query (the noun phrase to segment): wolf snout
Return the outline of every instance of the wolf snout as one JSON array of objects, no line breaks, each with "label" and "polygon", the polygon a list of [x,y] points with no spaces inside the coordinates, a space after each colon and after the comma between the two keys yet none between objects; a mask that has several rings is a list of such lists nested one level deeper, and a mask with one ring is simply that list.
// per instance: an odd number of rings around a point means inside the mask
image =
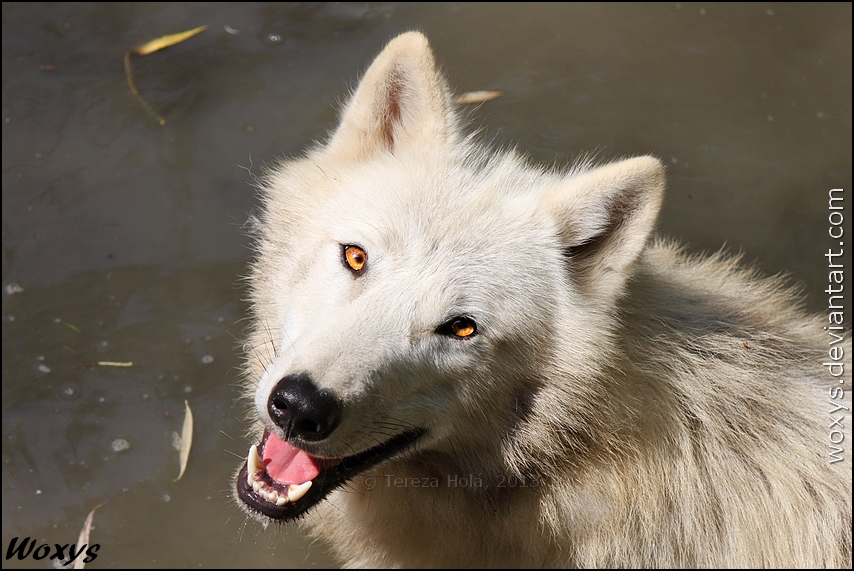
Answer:
[{"label": "wolf snout", "polygon": [[268,410],[271,420],[284,431],[286,438],[297,438],[304,441],[319,441],[325,439],[338,426],[343,407],[337,396],[328,389],[318,389],[308,373],[299,373],[286,376],[279,381],[271,393],[268,402]]}]

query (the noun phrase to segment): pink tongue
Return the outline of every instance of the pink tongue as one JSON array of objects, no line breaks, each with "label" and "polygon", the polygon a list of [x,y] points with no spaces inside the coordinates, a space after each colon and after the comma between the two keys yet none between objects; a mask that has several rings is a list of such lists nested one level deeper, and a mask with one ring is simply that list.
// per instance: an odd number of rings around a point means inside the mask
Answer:
[{"label": "pink tongue", "polygon": [[305,452],[293,446],[271,433],[264,446],[263,455],[263,460],[267,473],[277,482],[282,485],[301,484],[312,480],[319,475],[320,470],[315,459]]}]

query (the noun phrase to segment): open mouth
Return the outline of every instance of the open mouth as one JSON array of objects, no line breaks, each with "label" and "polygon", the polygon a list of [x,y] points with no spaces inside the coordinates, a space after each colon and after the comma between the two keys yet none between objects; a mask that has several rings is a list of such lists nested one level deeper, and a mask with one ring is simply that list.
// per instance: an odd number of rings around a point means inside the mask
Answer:
[{"label": "open mouth", "polygon": [[410,446],[427,431],[420,427],[402,433],[376,446],[358,454],[342,458],[322,458],[313,456],[283,440],[265,428],[261,443],[250,448],[246,462],[238,474],[235,485],[238,495],[248,508],[274,519],[287,520],[298,517],[322,500],[332,491],[357,475]]}]

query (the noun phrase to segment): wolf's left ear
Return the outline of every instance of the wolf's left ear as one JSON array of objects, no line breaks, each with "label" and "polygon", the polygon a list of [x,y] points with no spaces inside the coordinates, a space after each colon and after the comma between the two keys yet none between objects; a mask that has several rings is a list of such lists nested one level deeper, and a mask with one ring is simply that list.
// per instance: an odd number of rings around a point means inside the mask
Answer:
[{"label": "wolf's left ear", "polygon": [[572,278],[587,294],[605,304],[613,303],[620,294],[654,227],[661,205],[665,184],[664,168],[659,160],[648,156],[629,159],[595,168],[570,177],[546,194],[541,205],[547,210],[556,224],[559,239],[567,257]]},{"label": "wolf's left ear", "polygon": [[400,146],[415,142],[435,146],[454,140],[457,135],[456,117],[452,108],[451,95],[441,74],[437,71],[435,59],[425,36],[418,32],[407,32],[393,39],[376,58],[365,74],[354,94],[344,110],[341,123],[328,144],[327,151],[334,154],[341,154],[356,160],[364,160],[379,152],[393,152]]}]

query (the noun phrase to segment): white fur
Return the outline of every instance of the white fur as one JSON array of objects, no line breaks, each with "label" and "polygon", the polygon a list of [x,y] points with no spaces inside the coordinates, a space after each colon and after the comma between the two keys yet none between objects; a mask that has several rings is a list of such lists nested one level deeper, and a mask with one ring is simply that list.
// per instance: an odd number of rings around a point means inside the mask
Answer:
[{"label": "white fur", "polygon": [[[340,424],[329,437],[305,449],[314,455],[334,457],[358,454],[408,427],[428,429],[414,447],[357,477],[311,510],[301,523],[350,566],[549,566],[620,567],[851,566],[851,460],[830,466],[827,457],[828,389],[839,386],[821,365],[828,349],[822,319],[805,316],[780,280],[760,277],[723,256],[692,258],[671,243],[651,238],[665,187],[661,162],[648,156],[561,173],[530,166],[513,153],[490,153],[461,132],[448,89],[423,35],[409,32],[393,40],[372,64],[343,113],[342,123],[328,143],[271,171],[265,180],[257,259],[251,273],[253,321],[247,370],[247,394],[255,404],[255,427],[272,426],[265,407],[271,390],[284,375],[302,371],[345,403]],[[438,335],[437,327],[458,314],[474,317],[479,334],[465,340]],[[341,246],[356,243],[368,253],[367,271],[356,279],[341,262]],[[845,339],[845,390],[851,390],[851,336]],[[844,421],[850,445],[850,414]]]}]

